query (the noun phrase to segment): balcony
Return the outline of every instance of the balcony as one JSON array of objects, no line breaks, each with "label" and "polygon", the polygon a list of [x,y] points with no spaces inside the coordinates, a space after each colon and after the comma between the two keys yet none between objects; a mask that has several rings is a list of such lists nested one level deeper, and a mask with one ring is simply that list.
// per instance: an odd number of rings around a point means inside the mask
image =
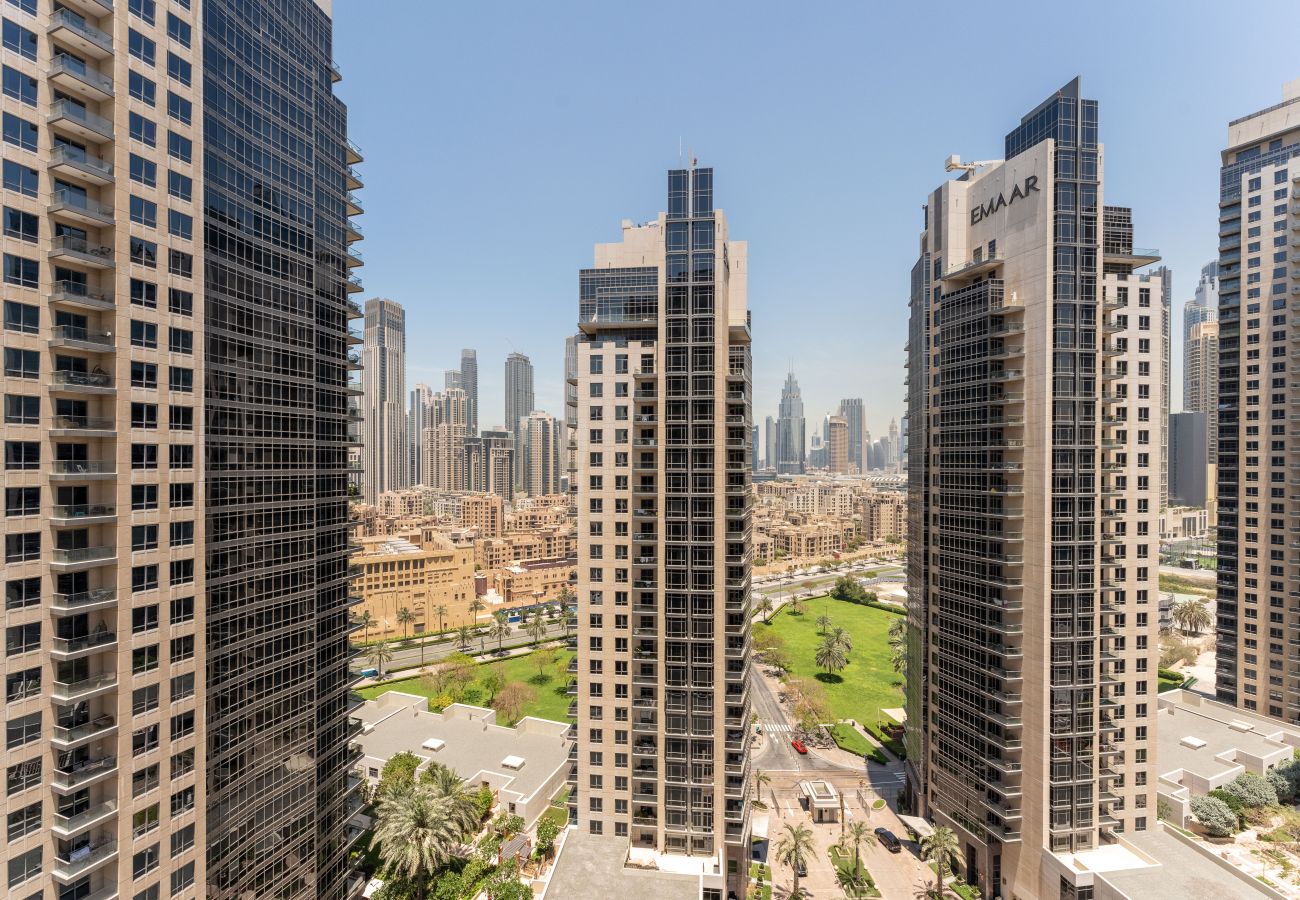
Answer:
[{"label": "balcony", "polygon": [[112,419],[83,416],[67,416],[55,415],[52,421],[50,435],[56,437],[111,437],[115,435],[115,427]]},{"label": "balcony", "polygon": [[106,523],[116,521],[116,507],[112,505],[98,504],[78,504],[74,505],[57,505],[53,507],[51,515],[51,523],[59,527],[80,526]]},{"label": "balcony", "polygon": [[55,283],[50,299],[52,303],[61,303],[80,308],[98,311],[114,310],[115,306],[112,292],[93,289],[87,285],[73,281],[60,281]]},{"label": "balcony", "polygon": [[114,224],[114,213],[112,207],[98,202],[74,191],[63,189],[53,192],[48,210],[52,214],[84,225],[97,226],[110,226]]},{"label": "balcony", "polygon": [[57,614],[79,614],[112,607],[117,603],[117,593],[115,589],[105,588],[72,594],[60,593],[53,594],[51,598],[52,602],[51,610]]},{"label": "balcony", "polygon": [[70,792],[82,789],[117,772],[117,761],[114,755],[77,763],[67,768],[54,769],[53,786],[57,791]]},{"label": "balcony", "polygon": [[77,50],[82,54],[99,59],[107,58],[113,54],[113,41],[111,35],[90,24],[86,19],[69,9],[57,9],[50,18],[49,33],[51,37]]},{"label": "balcony", "polygon": [[51,385],[53,389],[62,393],[77,393],[110,394],[114,392],[113,377],[104,372],[84,372],[65,370],[57,370],[52,373]]},{"label": "balcony", "polygon": [[66,54],[58,53],[52,59],[47,73],[52,83],[67,94],[77,96],[92,102],[101,102],[111,99],[114,95],[113,81],[110,77],[86,66],[85,63]]},{"label": "balcony", "polygon": [[54,347],[66,347],[74,349],[96,352],[112,352],[115,348],[115,341],[112,333],[93,331],[77,326],[54,326],[51,336],[50,345]]},{"label": "balcony", "polygon": [[55,548],[52,552],[50,566],[53,571],[61,572],[82,570],[98,566],[111,564],[116,561],[116,552],[114,546],[96,546],[72,549],[63,549]]},{"label": "balcony", "polygon": [[102,186],[114,183],[112,163],[88,156],[84,151],[67,145],[54,147],[47,165],[50,171],[64,178],[78,179],[95,186]]},{"label": "balcony", "polygon": [[76,658],[116,647],[117,643],[116,633],[106,630],[75,638],[54,638],[51,653],[52,658],[62,661]]},{"label": "balcony", "polygon": [[58,235],[53,238],[49,255],[51,259],[58,259],[96,269],[105,270],[114,268],[114,250],[111,246],[92,243],[82,238],[66,235]]},{"label": "balcony", "polygon": [[98,144],[112,142],[114,134],[113,125],[111,121],[66,98],[57,100],[53,103],[47,121],[49,125],[86,141]]},{"label": "balcony", "polygon": [[97,844],[84,846],[74,851],[68,856],[56,855],[53,875],[56,880],[65,883],[75,880],[117,857],[117,843],[112,839]]},{"label": "balcony", "polygon": [[117,684],[117,673],[103,673],[75,682],[53,682],[51,696],[55,701],[67,703],[85,700],[113,689]]},{"label": "balcony", "polygon": [[70,816],[61,815],[56,813],[52,830],[57,835],[61,837],[69,837],[107,820],[115,815],[117,811],[117,805],[116,800],[108,800],[92,806],[84,811]]}]

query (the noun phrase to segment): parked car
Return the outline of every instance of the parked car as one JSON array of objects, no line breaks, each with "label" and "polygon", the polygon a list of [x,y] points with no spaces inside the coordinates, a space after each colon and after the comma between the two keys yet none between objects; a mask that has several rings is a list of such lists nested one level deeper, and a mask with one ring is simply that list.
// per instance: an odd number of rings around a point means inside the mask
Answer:
[{"label": "parked car", "polygon": [[902,848],[900,840],[890,831],[886,828],[882,827],[877,827],[873,832],[881,844],[891,853],[900,853]]},{"label": "parked car", "polygon": [[791,741],[792,747],[800,754],[805,756],[808,752],[808,748],[801,740],[796,738]]},{"label": "parked car", "polygon": [[361,670],[359,674],[363,677],[378,677],[378,670],[375,668],[367,668]]}]

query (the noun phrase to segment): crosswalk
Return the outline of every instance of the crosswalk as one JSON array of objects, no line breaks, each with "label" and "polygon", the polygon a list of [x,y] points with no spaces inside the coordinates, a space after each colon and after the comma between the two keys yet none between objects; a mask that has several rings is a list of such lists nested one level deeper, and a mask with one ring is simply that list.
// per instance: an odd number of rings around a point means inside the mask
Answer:
[{"label": "crosswalk", "polygon": [[785,734],[794,733],[794,728],[788,724],[766,721],[761,721],[757,724],[761,727],[763,734]]}]

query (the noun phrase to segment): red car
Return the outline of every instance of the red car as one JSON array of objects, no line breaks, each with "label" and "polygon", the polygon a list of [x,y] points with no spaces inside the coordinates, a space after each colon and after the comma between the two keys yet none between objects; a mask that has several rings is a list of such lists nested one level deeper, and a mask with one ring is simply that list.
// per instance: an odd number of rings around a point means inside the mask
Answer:
[{"label": "red car", "polygon": [[792,746],[799,754],[806,755],[808,752],[808,748],[800,739],[795,739],[790,742]]}]

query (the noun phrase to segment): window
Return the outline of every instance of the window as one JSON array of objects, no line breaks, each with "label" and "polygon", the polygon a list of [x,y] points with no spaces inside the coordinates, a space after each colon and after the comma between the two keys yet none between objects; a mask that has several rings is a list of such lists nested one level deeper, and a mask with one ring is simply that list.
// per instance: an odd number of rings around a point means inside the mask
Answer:
[{"label": "window", "polygon": [[175,598],[170,603],[169,620],[172,625],[192,621],[194,617],[194,597]]},{"label": "window", "polygon": [[22,56],[33,61],[37,59],[37,39],[35,33],[8,19],[3,19],[3,48],[18,53]]},{"label": "window", "polygon": [[[40,846],[26,852],[11,857],[8,862],[8,887],[12,889],[25,882],[39,875],[42,871],[42,858],[43,850]],[[7,19],[4,24],[8,25]]]},{"label": "window", "polygon": [[[129,240],[130,258],[132,263],[156,269],[158,252],[156,242],[146,240],[132,235]],[[155,307],[156,305],[156,291],[155,293]]]},{"label": "window", "polygon": [[154,844],[133,855],[132,869],[134,878],[139,879],[158,867],[160,863],[160,853],[159,844]]},{"label": "window", "polygon": [[171,811],[173,816],[178,816],[195,808],[195,790],[192,786],[173,794],[171,798]]},{"label": "window", "polygon": [[4,424],[31,425],[39,424],[39,397],[33,396],[6,394],[4,398]]},{"label": "window", "polygon": [[149,227],[157,227],[157,203],[132,195],[130,199],[130,221]]},{"label": "window", "polygon": [[37,171],[11,160],[3,160],[3,187],[7,190],[11,190],[25,195],[34,197],[38,195],[38,183],[39,177]]},{"label": "window", "polygon": [[[138,838],[157,828],[159,823],[159,804],[154,804],[133,814],[132,819],[133,835]],[[137,754],[142,753],[157,747],[157,738],[158,726],[154,725],[133,733],[133,747],[138,747]]]},{"label": "window", "polygon": [[[193,276],[193,255],[176,249],[169,249],[168,264],[168,270],[170,274],[189,278]],[[190,216],[183,216],[190,228]]]},{"label": "window", "polygon": [[38,712],[10,720],[6,724],[6,743],[7,749],[12,750],[40,739],[42,714]]},{"label": "window", "polygon": [[155,0],[128,0],[128,11],[141,19],[146,23],[151,25],[155,24]]},{"label": "window", "polygon": [[188,368],[172,366],[169,369],[169,390],[178,392],[193,393],[193,370]]},{"label": "window", "polygon": [[171,778],[177,778],[194,771],[195,765],[195,750],[192,748],[176,753],[171,757],[170,772]]},{"label": "window", "polygon": [[194,469],[194,447],[190,445],[171,444],[168,448],[169,458],[169,468],[177,470]]},{"label": "window", "polygon": [[170,736],[173,741],[192,735],[195,730],[196,714],[192,709],[172,716],[170,722]]},{"label": "window", "polygon": [[38,469],[40,465],[39,442],[5,441],[5,470],[29,470]]},{"label": "window", "polygon": [[191,140],[170,130],[168,133],[168,152],[170,156],[184,162],[188,163],[192,161],[193,146]]},{"label": "window", "polygon": [[3,91],[4,95],[14,98],[25,104],[35,106],[37,99],[37,83],[35,78],[6,65],[3,69]]},{"label": "window", "polygon": [[156,101],[156,86],[154,82],[138,72],[131,70],[128,77],[129,93],[132,98],[139,100],[152,107]]},{"label": "window", "polygon": [[32,350],[22,350],[10,347],[6,347],[3,354],[4,366],[4,373],[7,377],[34,379],[39,378],[39,352]]},{"label": "window", "polygon": [[8,207],[3,207],[4,235],[25,241],[35,243],[38,239],[38,217],[34,214]]},{"label": "window", "polygon": [[187,125],[192,124],[192,102],[170,91],[168,93],[168,115]]},{"label": "window", "polygon": [[132,485],[131,492],[131,508],[136,511],[158,509],[158,485],[154,484],[145,485]]},{"label": "window", "polygon": [[190,330],[173,327],[169,329],[169,350],[174,353],[192,354],[193,350],[193,335]]},{"label": "window", "polygon": [[169,427],[174,431],[192,431],[194,427],[193,418],[193,407],[172,405],[169,408]]},{"label": "window", "polygon": [[168,215],[168,227],[169,233],[184,239],[189,240],[193,238],[193,222],[192,217],[188,215],[175,210],[169,210]]},{"label": "window", "polygon": [[167,59],[168,73],[171,78],[186,86],[191,85],[192,79],[192,65],[174,53],[169,52]]},{"label": "window", "polygon": [[[137,634],[156,629],[159,623],[159,608],[157,604],[153,604],[132,609],[132,633]],[[155,528],[155,547],[156,545],[156,532],[157,526],[143,526]]]},{"label": "window", "polygon": [[[154,684],[134,689],[132,693],[132,716],[139,716],[159,708],[160,685]],[[134,774],[133,781],[133,796],[137,796],[157,786],[156,765],[148,768],[155,770],[152,786],[148,787],[136,783],[143,775],[147,778],[148,769]]]},{"label": "window", "polygon": [[158,404],[132,402],[131,407],[131,427],[143,429],[158,429]]},{"label": "window", "polygon": [[171,834],[171,855],[174,857],[185,853],[195,845],[195,826],[191,824]]},{"label": "window", "polygon": [[156,136],[157,132],[157,124],[136,112],[130,112],[128,119],[130,138],[151,147],[155,147],[157,142]]},{"label": "window", "polygon": [[154,66],[156,59],[156,43],[133,28],[128,33],[128,51],[131,56],[139,59],[147,65]]},{"label": "window", "polygon": [[[137,552],[158,549],[158,525],[154,524],[132,525],[132,551]],[[153,614],[156,626],[157,607],[153,606]],[[144,612],[144,609],[135,609],[133,615]]]},{"label": "window", "polygon": [[4,330],[33,334],[39,333],[39,307],[12,301],[4,301]]},{"label": "window", "polygon": [[156,389],[157,385],[157,364],[132,360],[131,365],[131,383],[132,387]]},{"label": "window", "polygon": [[35,487],[5,488],[5,517],[14,517],[40,515],[40,487]]},{"label": "window", "polygon": [[194,506],[194,485],[190,483],[175,483],[169,485],[169,509],[188,508]]},{"label": "window", "polygon": [[38,757],[7,768],[6,792],[9,797],[40,784],[42,769],[42,760]]},{"label": "window", "polygon": [[189,673],[175,676],[170,679],[170,697],[172,702],[188,698],[194,695],[195,689],[195,673]]},{"label": "window", "polygon": [[[172,586],[193,583],[194,579],[194,560],[190,559],[174,560],[169,563],[169,582]],[[189,654],[185,658],[193,654],[193,636],[173,640],[173,661],[176,661],[177,640],[189,643]]]},{"label": "window", "polygon": [[131,320],[130,324],[131,344],[133,346],[157,349],[157,324],[145,322],[138,320]]},{"label": "window", "polygon": [[30,697],[39,696],[41,689],[41,671],[40,667],[36,667],[6,674],[6,702],[11,703]]},{"label": "window", "polygon": [[6,112],[3,115],[3,138],[6,143],[12,144],[24,150],[36,151],[38,139],[37,125],[13,114]]},{"label": "window", "polygon": [[[192,292],[171,288],[168,297],[169,301],[168,306],[169,312],[189,316],[193,315],[193,296]],[[173,352],[177,352],[175,347],[172,347]],[[191,350],[180,352],[193,352]]]},{"label": "window", "polygon": [[130,154],[129,165],[130,179],[149,187],[155,187],[157,183],[157,164],[135,154]]},{"label": "window", "polygon": [[168,170],[168,193],[172,196],[185,201],[192,201],[193,185],[191,178],[178,172]]},{"label": "window", "polygon": [[40,560],[41,536],[40,532],[23,532],[5,534],[5,562],[10,564]]},{"label": "window", "polygon": [[140,592],[158,589],[158,566],[154,564],[133,567],[132,574],[132,592]]},{"label": "window", "polygon": [[20,579],[13,579],[5,582],[5,611],[11,611],[38,605],[41,601],[40,577]]},{"label": "window", "polygon": [[157,669],[159,664],[159,645],[155,644],[132,650],[132,672],[137,675],[144,674]]},{"label": "window", "polygon": [[39,264],[36,260],[5,253],[3,259],[4,275],[3,279],[5,283],[28,288],[36,288],[39,284]]},{"label": "window", "polygon": [[41,830],[41,816],[42,804],[38,802],[8,814],[7,823],[7,835],[8,841],[13,842],[25,836]]},{"label": "window", "polygon": [[191,36],[192,30],[189,24],[174,14],[169,12],[167,28],[169,38],[186,48],[191,47]]}]

